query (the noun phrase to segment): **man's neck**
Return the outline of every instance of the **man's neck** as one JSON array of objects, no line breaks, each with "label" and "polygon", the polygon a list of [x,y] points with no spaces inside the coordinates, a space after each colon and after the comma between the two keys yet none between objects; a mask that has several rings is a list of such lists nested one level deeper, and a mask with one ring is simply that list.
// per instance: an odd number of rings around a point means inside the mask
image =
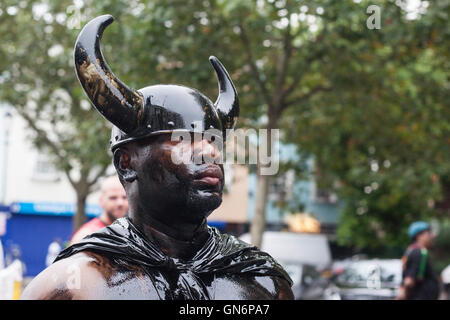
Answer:
[{"label": "man's neck", "polygon": [[411,246],[416,248],[423,249],[427,249],[428,251],[428,247],[423,243],[419,241],[414,242]]},{"label": "man's neck", "polygon": [[99,219],[105,226],[109,226],[114,221],[111,221],[111,220],[106,212],[105,211],[100,215]]},{"label": "man's neck", "polygon": [[419,247],[423,249],[429,250],[430,248],[428,247],[430,246],[425,243],[419,242],[418,243]]},{"label": "man's neck", "polygon": [[206,219],[197,226],[180,223],[176,226],[170,226],[147,216],[143,219],[140,215],[134,215],[130,213],[130,219],[141,231],[146,237],[157,244],[164,253],[175,258],[188,259],[195,255],[195,254],[205,243],[209,236],[207,228]]}]

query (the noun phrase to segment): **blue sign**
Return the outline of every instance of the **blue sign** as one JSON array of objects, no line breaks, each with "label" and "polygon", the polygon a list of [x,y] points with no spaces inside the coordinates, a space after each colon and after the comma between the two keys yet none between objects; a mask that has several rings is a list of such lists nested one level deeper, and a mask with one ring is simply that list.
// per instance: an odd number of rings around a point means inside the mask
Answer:
[{"label": "blue sign", "polygon": [[226,226],[228,224],[224,221],[207,221],[207,223],[209,226],[214,227],[222,231]]},{"label": "blue sign", "polygon": [[[10,206],[10,212],[18,214],[39,215],[73,216],[76,211],[76,204],[70,203],[48,202],[13,202]],[[99,216],[102,212],[101,206],[87,204],[85,208],[86,212],[86,216],[91,217]]]}]

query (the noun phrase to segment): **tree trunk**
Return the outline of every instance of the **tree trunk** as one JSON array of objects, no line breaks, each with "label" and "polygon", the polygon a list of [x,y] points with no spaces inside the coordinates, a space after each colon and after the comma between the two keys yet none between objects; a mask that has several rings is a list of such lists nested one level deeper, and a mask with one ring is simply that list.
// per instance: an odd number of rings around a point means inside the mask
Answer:
[{"label": "tree trunk", "polygon": [[258,165],[257,187],[256,189],[255,204],[254,215],[250,227],[251,243],[257,247],[261,248],[262,244],[262,236],[265,229],[266,223],[265,215],[267,199],[268,193],[269,181],[270,176],[260,174],[259,163]]},{"label": "tree trunk", "polygon": [[86,221],[85,207],[86,203],[87,196],[88,194],[84,192],[80,192],[79,190],[76,190],[77,196],[77,204],[76,213],[73,217],[73,231],[75,231],[79,229]]},{"label": "tree trunk", "polygon": [[[251,242],[254,245],[261,248],[262,244],[262,238],[266,224],[266,207],[271,176],[261,174],[262,167],[268,165],[261,163],[261,159],[259,151],[258,156],[257,184],[255,200],[255,208],[253,217],[250,228]],[[275,129],[278,118],[273,111],[274,108],[269,107],[268,120],[267,128],[268,132],[266,141],[259,140],[259,144],[258,148],[262,148],[263,144],[267,144],[266,150],[273,161],[272,151],[271,130]]]}]

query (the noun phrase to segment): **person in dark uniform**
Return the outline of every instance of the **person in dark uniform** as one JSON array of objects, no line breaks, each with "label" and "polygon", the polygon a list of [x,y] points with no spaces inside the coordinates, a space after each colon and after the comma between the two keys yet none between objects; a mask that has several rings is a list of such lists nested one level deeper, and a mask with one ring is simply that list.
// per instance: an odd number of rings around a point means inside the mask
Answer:
[{"label": "person in dark uniform", "polygon": [[[216,142],[226,139],[237,120],[239,113],[238,97],[230,76],[216,57],[209,57],[219,82],[219,95],[215,103],[197,90],[179,85],[156,85],[137,90],[129,88],[112,73],[101,54],[100,41],[103,31],[114,20],[110,15],[94,18],[82,29],[75,46],[75,68],[81,84],[94,106],[113,126],[110,144],[116,171],[126,191],[129,205],[129,215],[94,233],[62,251],[53,264],[36,277],[25,289],[22,299],[279,299],[293,299],[292,281],[284,269],[268,254],[230,235],[223,234],[206,223],[207,216],[221,204],[224,178],[221,150]],[[183,139],[173,139],[176,134],[182,134]]]},{"label": "person in dark uniform", "polygon": [[412,242],[406,251],[402,259],[403,264],[402,283],[399,292],[398,300],[437,300],[439,297],[439,281],[437,275],[434,273],[428,251],[432,246],[434,241],[434,236],[428,223],[422,221],[418,221],[411,224],[408,231],[408,234]]}]

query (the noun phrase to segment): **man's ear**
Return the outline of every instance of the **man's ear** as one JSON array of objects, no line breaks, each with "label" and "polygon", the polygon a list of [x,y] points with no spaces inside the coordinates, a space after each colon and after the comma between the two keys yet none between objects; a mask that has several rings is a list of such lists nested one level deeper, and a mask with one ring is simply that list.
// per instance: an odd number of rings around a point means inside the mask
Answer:
[{"label": "man's ear", "polygon": [[137,175],[131,165],[131,156],[129,152],[125,149],[119,148],[114,151],[113,159],[116,170],[121,180],[128,182],[132,182],[137,179]]}]

